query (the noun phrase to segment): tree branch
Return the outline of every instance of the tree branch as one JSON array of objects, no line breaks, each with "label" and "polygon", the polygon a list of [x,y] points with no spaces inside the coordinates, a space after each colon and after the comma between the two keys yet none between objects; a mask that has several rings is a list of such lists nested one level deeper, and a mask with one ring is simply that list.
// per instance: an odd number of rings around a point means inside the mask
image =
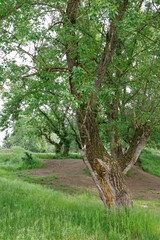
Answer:
[{"label": "tree branch", "polygon": [[95,86],[96,88],[100,88],[101,87],[102,79],[103,79],[106,72],[111,61],[114,51],[117,41],[116,32],[116,28],[118,23],[121,19],[126,10],[128,4],[128,0],[123,0],[123,2],[119,7],[117,11],[118,13],[114,15],[114,17],[110,25],[110,27],[106,35],[106,43],[101,60],[97,69],[96,73],[97,77],[95,79]]}]

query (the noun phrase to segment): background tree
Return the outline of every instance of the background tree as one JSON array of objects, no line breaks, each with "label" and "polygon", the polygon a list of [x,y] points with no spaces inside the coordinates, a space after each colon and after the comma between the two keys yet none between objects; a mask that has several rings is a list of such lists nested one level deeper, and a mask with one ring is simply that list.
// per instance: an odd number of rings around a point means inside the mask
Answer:
[{"label": "background tree", "polygon": [[[34,78],[34,75],[30,80],[27,75],[23,77],[19,76],[19,85],[13,83],[14,79],[16,81],[18,75],[22,74],[24,68],[26,67],[21,66],[21,71],[19,72],[19,67],[13,61],[12,66],[10,63],[10,70],[12,71],[12,75],[10,75],[10,80],[12,80],[12,85],[9,84],[9,93],[4,90],[3,96],[5,101],[4,108],[5,113],[1,120],[2,124],[6,127],[12,126],[14,122],[19,122],[19,116],[22,115],[30,116],[30,120],[28,122],[34,129],[34,133],[38,136],[44,136],[47,142],[55,146],[56,153],[60,153],[63,149],[62,155],[68,155],[71,143],[76,142],[74,143],[79,145],[77,147],[81,147],[78,133],[75,121],[75,117],[72,109],[70,97],[69,92],[63,84],[56,81],[54,85],[48,77],[44,84],[41,77]],[[52,138],[53,134],[56,134],[57,138]]]},{"label": "background tree", "polygon": [[[19,146],[27,150],[34,152],[39,152],[54,151],[54,148],[46,142],[45,138],[38,134],[37,130],[33,124],[32,120],[25,116],[20,116],[19,120],[12,125],[12,132],[10,133],[6,133],[6,135],[3,141],[3,146],[7,148],[11,148],[13,146]],[[56,140],[56,136],[54,136],[55,138]]]}]

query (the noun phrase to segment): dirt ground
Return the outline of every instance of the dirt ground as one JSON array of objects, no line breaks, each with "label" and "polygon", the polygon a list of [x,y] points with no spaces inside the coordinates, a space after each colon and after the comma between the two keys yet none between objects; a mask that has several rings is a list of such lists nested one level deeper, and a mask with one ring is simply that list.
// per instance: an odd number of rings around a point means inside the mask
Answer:
[{"label": "dirt ground", "polygon": [[[82,159],[43,159],[44,167],[40,169],[33,169],[25,171],[33,176],[42,176],[45,178],[52,176],[58,176],[54,178],[50,183],[50,187],[58,186],[63,188],[68,186],[72,187],[90,189],[90,191],[97,192],[95,185],[91,177],[87,176],[84,170],[86,167]],[[137,198],[142,197],[150,199],[156,198],[160,198],[160,178],[147,173],[136,167],[135,166],[125,178],[132,195],[132,197]]]}]

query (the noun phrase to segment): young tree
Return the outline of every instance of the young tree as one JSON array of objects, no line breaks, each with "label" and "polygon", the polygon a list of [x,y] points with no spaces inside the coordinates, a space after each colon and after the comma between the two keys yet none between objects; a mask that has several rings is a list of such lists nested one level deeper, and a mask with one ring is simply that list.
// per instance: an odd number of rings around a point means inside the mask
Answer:
[{"label": "young tree", "polygon": [[[119,206],[132,205],[130,194],[125,182],[123,174],[127,172],[136,161],[141,151],[148,139],[153,126],[159,122],[156,112],[159,106],[158,96],[159,86],[159,74],[157,70],[159,63],[159,33],[159,16],[158,1],[143,1],[113,0],[109,1],[89,0],[82,1],[78,0],[70,0],[66,1],[51,1],[27,2],[19,9],[22,21],[20,21],[17,12],[3,25],[3,38],[5,45],[0,48],[7,53],[17,51],[21,57],[29,56],[32,62],[31,67],[26,65],[28,72],[26,79],[34,80],[33,76],[40,77],[43,84],[52,78],[52,83],[58,82],[68,84],[74,104],[81,141],[83,158],[99,190],[100,195],[106,207],[114,205]],[[111,155],[106,150],[100,137],[99,124],[102,118],[110,141]],[[127,138],[128,149],[122,152],[122,144]],[[13,83],[13,79],[7,75],[8,64],[6,64],[6,74],[10,81],[9,85]],[[120,125],[123,120],[126,126],[124,133]],[[32,51],[24,47],[31,42]],[[147,80],[143,72],[147,70],[148,74]],[[13,26],[9,32],[9,25]],[[29,9],[30,15],[26,15]]]}]

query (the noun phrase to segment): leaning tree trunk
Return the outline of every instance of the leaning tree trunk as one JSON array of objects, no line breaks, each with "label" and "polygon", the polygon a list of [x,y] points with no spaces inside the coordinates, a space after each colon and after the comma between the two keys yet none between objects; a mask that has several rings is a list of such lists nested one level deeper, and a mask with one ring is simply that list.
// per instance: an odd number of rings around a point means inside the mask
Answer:
[{"label": "leaning tree trunk", "polygon": [[82,151],[83,158],[86,165],[89,170],[96,185],[99,191],[100,196],[103,201],[106,208],[113,205],[120,206],[132,206],[132,202],[131,200],[130,193],[126,185],[123,174],[119,165],[118,162],[109,155],[103,146],[99,135],[98,130],[93,112],[90,110],[86,111],[84,106],[81,107],[77,113],[78,126],[79,128],[82,145],[83,150]]}]

